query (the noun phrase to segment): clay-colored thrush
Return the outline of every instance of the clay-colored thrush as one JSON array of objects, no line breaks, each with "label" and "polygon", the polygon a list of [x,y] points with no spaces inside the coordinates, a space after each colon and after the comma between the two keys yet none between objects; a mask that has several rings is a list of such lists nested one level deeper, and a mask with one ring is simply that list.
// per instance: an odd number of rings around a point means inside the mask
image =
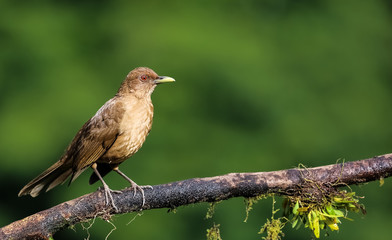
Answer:
[{"label": "clay-colored thrush", "polygon": [[92,184],[98,180],[102,182],[104,188],[107,205],[111,200],[112,206],[116,208],[114,204],[110,189],[103,179],[104,176],[113,170],[130,182],[135,194],[137,189],[142,193],[144,206],[144,193],[143,188],[138,185],[119,170],[118,165],[133,155],[140,149],[151,129],[153,116],[153,105],[151,99],[151,95],[156,86],[161,83],[174,82],[174,78],[158,76],[152,69],[144,67],[140,67],[131,71],[121,85],[116,95],[102,106],[93,117],[86,122],[76,135],[59,161],[58,161],[37,177],[31,181],[19,192],[18,196],[30,194],[33,198],[44,191],[48,191],[56,186],[65,182],[71,176],[69,184],[76,179],[86,168],[91,167],[94,171],[90,178],[89,183]]}]

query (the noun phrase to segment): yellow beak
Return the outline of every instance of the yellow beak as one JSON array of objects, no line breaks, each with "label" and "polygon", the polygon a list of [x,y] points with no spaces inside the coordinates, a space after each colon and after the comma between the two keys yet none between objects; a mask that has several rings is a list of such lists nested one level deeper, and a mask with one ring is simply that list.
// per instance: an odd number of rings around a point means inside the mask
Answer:
[{"label": "yellow beak", "polygon": [[165,83],[174,82],[175,82],[175,79],[172,78],[167,76],[161,76],[157,79],[153,81],[157,84]]}]

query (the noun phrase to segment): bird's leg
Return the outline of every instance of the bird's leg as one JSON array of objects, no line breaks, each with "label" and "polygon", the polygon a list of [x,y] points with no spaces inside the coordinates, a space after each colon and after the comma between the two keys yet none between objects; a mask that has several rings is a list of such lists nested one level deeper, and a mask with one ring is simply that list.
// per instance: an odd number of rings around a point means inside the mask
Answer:
[{"label": "bird's leg", "polygon": [[141,192],[142,196],[142,207],[144,206],[145,202],[145,197],[143,188],[148,188],[153,189],[153,187],[149,185],[144,186],[140,186],[137,184],[122,172],[120,171],[118,167],[112,168],[114,169],[112,170],[116,172],[124,178],[129,182],[131,183],[131,187],[133,188],[134,192],[134,196],[136,195],[136,191],[139,190]]},{"label": "bird's leg", "polygon": [[105,201],[106,205],[109,205],[109,198],[111,203],[111,204],[116,211],[117,212],[118,212],[118,208],[116,206],[114,202],[113,196],[112,196],[111,192],[121,192],[119,191],[115,191],[111,190],[107,184],[105,182],[101,176],[97,169],[97,165],[95,162],[91,167],[102,183],[104,188],[105,197]]}]

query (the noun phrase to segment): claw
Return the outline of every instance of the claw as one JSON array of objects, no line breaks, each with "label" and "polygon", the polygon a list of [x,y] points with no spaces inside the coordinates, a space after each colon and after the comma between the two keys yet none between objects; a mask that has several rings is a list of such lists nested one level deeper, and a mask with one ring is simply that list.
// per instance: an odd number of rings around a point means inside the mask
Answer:
[{"label": "claw", "polygon": [[120,191],[111,190],[106,183],[103,184],[105,196],[105,203],[107,206],[110,205],[114,208],[117,213],[119,210],[115,204],[114,201],[114,197],[113,199],[112,193],[119,193]]},{"label": "claw", "polygon": [[144,186],[140,186],[138,185],[132,180],[118,169],[118,167],[115,167],[117,168],[112,169],[124,178],[129,182],[131,183],[131,186],[134,192],[134,196],[136,196],[137,189],[138,190],[141,192],[142,196],[142,208],[145,204],[145,196],[143,188],[147,188],[152,189],[152,186],[148,185]]},{"label": "claw", "polygon": [[[131,186],[134,192],[134,198],[136,195],[137,190],[139,190],[142,195],[142,208],[145,204],[145,196],[143,187],[144,188],[149,186],[140,186],[135,183],[135,182],[130,179],[129,180],[127,179],[131,184]],[[150,185],[149,187],[151,187]]]}]

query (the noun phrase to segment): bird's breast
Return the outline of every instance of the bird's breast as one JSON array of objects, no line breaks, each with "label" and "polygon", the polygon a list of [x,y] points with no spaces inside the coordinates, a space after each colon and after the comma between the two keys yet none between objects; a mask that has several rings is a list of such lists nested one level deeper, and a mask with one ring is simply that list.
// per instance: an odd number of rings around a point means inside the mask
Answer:
[{"label": "bird's breast", "polygon": [[151,129],[153,116],[153,106],[151,100],[147,101],[141,100],[130,99],[124,104],[125,110],[124,115],[120,124],[119,130],[119,134],[116,140],[113,145],[103,157],[105,159],[112,163],[119,163],[130,157],[140,149],[144,142]]}]

